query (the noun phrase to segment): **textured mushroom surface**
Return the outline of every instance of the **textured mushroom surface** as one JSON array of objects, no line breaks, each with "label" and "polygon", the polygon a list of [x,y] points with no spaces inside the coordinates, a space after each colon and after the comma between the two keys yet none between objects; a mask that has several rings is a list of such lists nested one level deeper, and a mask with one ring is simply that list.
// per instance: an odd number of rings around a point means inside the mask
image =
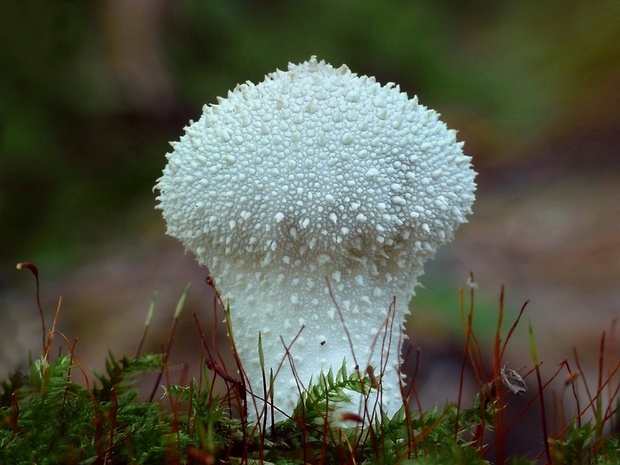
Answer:
[{"label": "textured mushroom surface", "polygon": [[[355,75],[345,65],[337,68],[315,59],[269,74],[261,84],[241,83],[216,105],[205,105],[199,121],[192,122],[167,156],[168,162],[156,187],[169,234],[179,239],[210,271],[222,296],[230,302],[232,331],[247,378],[256,394],[262,396],[262,376],[258,353],[258,336],[261,332],[266,374],[278,372],[274,387],[274,404],[286,413],[291,413],[299,397],[298,382],[303,387],[331,368],[336,372],[345,360],[350,373],[357,363],[363,373],[369,364],[381,377],[383,409],[390,415],[402,405],[399,368],[403,326],[411,297],[426,260],[432,257],[440,245],[452,239],[455,230],[471,211],[475,187],[471,158],[464,155],[454,133],[434,113],[391,84],[382,86],[371,77]],[[357,398],[345,410],[356,411],[364,402]],[[289,346],[290,360],[286,355],[285,344]]]}]

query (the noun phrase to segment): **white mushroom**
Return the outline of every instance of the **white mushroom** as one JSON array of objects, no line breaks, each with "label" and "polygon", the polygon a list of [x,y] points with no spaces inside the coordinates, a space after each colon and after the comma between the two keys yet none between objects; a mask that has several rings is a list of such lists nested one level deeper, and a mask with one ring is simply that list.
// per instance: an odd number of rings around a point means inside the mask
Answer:
[{"label": "white mushroom", "polygon": [[[427,109],[391,83],[381,86],[373,77],[357,76],[344,65],[337,69],[313,57],[308,61],[273,73],[257,86],[249,82],[239,85],[216,105],[205,106],[199,120],[190,124],[167,157],[168,163],[156,186],[168,233],[181,241],[210,270],[223,297],[229,299],[231,326],[245,373],[256,394],[262,395],[262,371],[259,363],[258,340],[260,332],[267,376],[283,362],[274,384],[274,404],[285,413],[291,413],[299,397],[298,382],[305,386],[330,369],[337,371],[345,360],[350,373],[355,365],[352,350],[362,373],[369,364],[381,378],[382,410],[391,415],[402,406],[400,366],[402,331],[410,300],[424,265],[440,245],[451,240],[455,230],[471,212],[475,188],[471,158],[463,155],[462,145],[432,110]],[[385,325],[389,309],[395,300],[393,334]],[[289,350],[297,380],[284,350],[296,338]],[[347,410],[356,411],[362,400],[355,398]]]}]

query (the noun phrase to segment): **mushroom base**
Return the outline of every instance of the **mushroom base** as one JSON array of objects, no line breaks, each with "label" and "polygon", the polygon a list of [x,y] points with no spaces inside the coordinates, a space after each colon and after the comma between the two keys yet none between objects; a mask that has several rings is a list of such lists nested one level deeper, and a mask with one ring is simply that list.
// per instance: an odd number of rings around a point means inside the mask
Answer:
[{"label": "mushroom base", "polygon": [[[230,325],[249,388],[255,397],[256,409],[248,398],[251,421],[261,417],[272,408],[264,409],[263,372],[268,383],[270,372],[274,374],[274,421],[280,421],[291,415],[300,398],[301,393],[331,370],[335,374],[345,364],[349,375],[358,369],[364,377],[369,366],[380,383],[380,390],[365,396],[351,391],[351,403],[335,406],[328,416],[337,419],[332,413],[351,412],[370,420],[382,410],[392,416],[403,404],[401,392],[402,377],[400,370],[404,323],[415,282],[399,283],[395,279],[387,286],[384,278],[353,275],[350,269],[348,273],[337,273],[339,280],[315,282],[310,279],[281,274],[279,280],[263,279],[256,273],[224,273],[217,285],[223,296],[230,296]],[[264,367],[259,358],[259,333],[261,338]]]}]

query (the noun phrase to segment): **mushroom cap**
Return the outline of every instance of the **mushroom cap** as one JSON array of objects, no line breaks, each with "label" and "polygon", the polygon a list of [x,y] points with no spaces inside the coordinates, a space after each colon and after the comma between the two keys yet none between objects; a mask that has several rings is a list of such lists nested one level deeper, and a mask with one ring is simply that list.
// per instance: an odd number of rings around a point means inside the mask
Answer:
[{"label": "mushroom cap", "polygon": [[169,234],[177,238],[219,277],[218,269],[238,259],[261,271],[269,268],[273,262],[324,269],[326,273],[343,268],[343,263],[366,260],[384,269],[386,261],[417,262],[417,275],[421,274],[423,261],[433,256],[437,247],[451,239],[456,228],[471,211],[475,188],[471,157],[464,156],[455,132],[447,129],[437,113],[421,105],[392,83],[382,86],[372,77],[358,76],[343,65],[338,69],[313,57],[309,61],[274,72],[258,85],[248,82],[237,87],[215,105],[205,105],[200,119],[187,127],[180,141],[172,144],[174,150],[167,155],[168,163],[156,187]]}]

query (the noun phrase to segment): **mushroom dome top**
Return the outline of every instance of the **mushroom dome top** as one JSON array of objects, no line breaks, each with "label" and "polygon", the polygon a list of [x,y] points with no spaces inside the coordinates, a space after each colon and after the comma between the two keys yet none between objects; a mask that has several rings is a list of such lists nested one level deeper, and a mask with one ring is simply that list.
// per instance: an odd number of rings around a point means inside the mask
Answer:
[{"label": "mushroom dome top", "polygon": [[471,158],[463,155],[462,145],[434,112],[421,105],[392,83],[382,86],[372,77],[355,75],[344,65],[337,69],[313,57],[308,61],[270,74],[259,84],[240,84],[216,105],[205,105],[200,119],[185,128],[185,133],[167,156],[168,163],[157,185],[159,205],[167,222],[169,234],[176,237],[208,267],[235,257],[265,267],[275,261],[281,264],[310,260],[318,266],[350,260],[401,260],[406,255],[417,254],[419,264],[432,255],[438,246],[452,238],[454,231],[471,211],[475,188]]}]

